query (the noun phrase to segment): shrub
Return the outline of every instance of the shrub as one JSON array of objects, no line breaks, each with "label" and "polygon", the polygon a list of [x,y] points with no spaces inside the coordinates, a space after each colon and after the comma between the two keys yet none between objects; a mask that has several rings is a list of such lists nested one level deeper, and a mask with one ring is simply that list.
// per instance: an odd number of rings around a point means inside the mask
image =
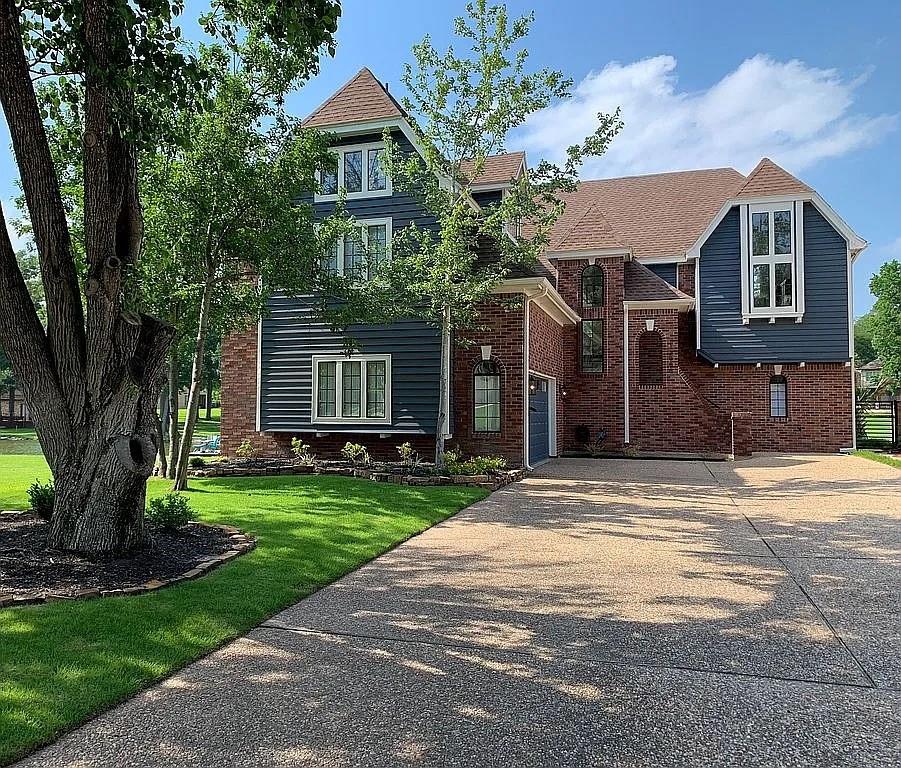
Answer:
[{"label": "shrub", "polygon": [[251,459],[255,457],[257,452],[256,449],[249,439],[245,439],[236,450],[235,453],[238,458],[245,459]]},{"label": "shrub", "polygon": [[155,526],[166,529],[177,529],[188,523],[193,513],[187,498],[183,494],[173,492],[159,498],[155,498],[149,503],[146,514],[148,520]]},{"label": "shrub", "polygon": [[189,463],[190,467],[196,469],[200,469],[206,467],[206,461],[203,457],[195,456],[190,458]]},{"label": "shrub", "polygon": [[312,465],[315,461],[315,456],[311,450],[311,446],[303,442],[300,438],[294,437],[291,442],[291,450],[298,462],[304,465]]},{"label": "shrub", "polygon": [[55,488],[53,482],[49,481],[45,483],[36,480],[28,489],[27,493],[30,501],[31,510],[40,518],[46,521],[51,520],[55,497]]},{"label": "shrub", "polygon": [[372,461],[367,449],[363,445],[349,442],[347,442],[341,451],[341,455],[353,464],[356,465],[360,464],[367,465]]},{"label": "shrub", "polygon": [[407,441],[398,446],[397,449],[402,464],[407,467],[412,468],[418,467],[421,462],[421,458],[417,452],[412,447],[411,443]]},{"label": "shrub", "polygon": [[446,452],[445,459],[449,474],[472,475],[483,475],[504,470],[508,464],[505,458],[496,456],[475,456],[463,461],[460,451],[454,450]]}]

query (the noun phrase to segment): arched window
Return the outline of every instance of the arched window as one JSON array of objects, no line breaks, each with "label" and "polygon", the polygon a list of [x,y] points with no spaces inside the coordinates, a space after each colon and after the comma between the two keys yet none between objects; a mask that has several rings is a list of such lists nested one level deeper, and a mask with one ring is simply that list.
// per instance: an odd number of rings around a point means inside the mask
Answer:
[{"label": "arched window", "polygon": [[500,410],[500,372],[498,366],[493,361],[482,361],[475,366],[473,383],[474,387],[474,432],[500,432],[501,415]]},{"label": "arched window", "polygon": [[638,341],[639,363],[639,385],[644,386],[663,386],[663,340],[661,335],[658,331],[646,332],[641,333]]},{"label": "arched window", "polygon": [[590,265],[583,269],[581,277],[581,301],[583,307],[599,307],[604,305],[604,276],[603,269],[596,265]]},{"label": "arched window", "polygon": [[770,377],[770,413],[771,417],[787,417],[787,380],[785,376],[778,375]]}]

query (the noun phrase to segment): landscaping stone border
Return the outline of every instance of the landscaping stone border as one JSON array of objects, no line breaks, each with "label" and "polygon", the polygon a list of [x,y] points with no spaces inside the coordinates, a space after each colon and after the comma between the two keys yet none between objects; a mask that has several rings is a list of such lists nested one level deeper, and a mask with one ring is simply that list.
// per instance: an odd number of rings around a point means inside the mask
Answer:
[{"label": "landscaping stone border", "polygon": [[0,596],[0,609],[10,607],[56,602],[62,602],[93,598],[134,595],[148,593],[179,583],[195,579],[236,558],[254,549],[256,545],[256,539],[233,526],[192,521],[196,524],[223,531],[229,534],[232,548],[225,552],[202,561],[195,567],[179,575],[166,579],[151,579],[143,584],[118,589],[106,590],[95,588],[84,589],[70,595],[56,594],[50,591],[7,597]]},{"label": "landscaping stone border", "polygon": [[438,486],[457,485],[481,488],[492,491],[497,490],[509,484],[523,479],[525,471],[521,469],[515,469],[491,475],[407,475],[364,468],[300,465],[288,465],[281,467],[268,467],[260,468],[236,466],[232,464],[220,467],[213,465],[189,472],[189,476],[201,478],[256,476],[306,475],[333,475],[362,478],[377,482],[382,482],[413,486]]}]

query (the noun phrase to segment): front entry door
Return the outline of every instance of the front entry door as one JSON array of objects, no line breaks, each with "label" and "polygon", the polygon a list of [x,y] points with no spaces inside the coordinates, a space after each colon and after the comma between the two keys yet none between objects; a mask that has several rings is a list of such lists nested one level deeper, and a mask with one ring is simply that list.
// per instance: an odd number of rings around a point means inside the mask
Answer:
[{"label": "front entry door", "polygon": [[548,380],[536,377],[530,377],[529,390],[529,464],[533,466],[548,459],[550,446],[549,435],[549,411]]}]

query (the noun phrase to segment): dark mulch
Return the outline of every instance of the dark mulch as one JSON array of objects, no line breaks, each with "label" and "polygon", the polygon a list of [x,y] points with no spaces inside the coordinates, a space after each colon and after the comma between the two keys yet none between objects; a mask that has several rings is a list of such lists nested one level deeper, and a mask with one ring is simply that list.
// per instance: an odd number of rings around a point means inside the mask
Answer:
[{"label": "dark mulch", "polygon": [[111,590],[139,586],[150,580],[167,580],[187,572],[202,562],[233,548],[227,531],[195,523],[191,523],[175,532],[148,528],[146,545],[131,557],[94,562],[70,553],[50,550],[45,546],[49,524],[29,512],[0,514],[0,595],[24,596],[39,592],[51,592],[57,595],[72,596],[85,589]]}]

